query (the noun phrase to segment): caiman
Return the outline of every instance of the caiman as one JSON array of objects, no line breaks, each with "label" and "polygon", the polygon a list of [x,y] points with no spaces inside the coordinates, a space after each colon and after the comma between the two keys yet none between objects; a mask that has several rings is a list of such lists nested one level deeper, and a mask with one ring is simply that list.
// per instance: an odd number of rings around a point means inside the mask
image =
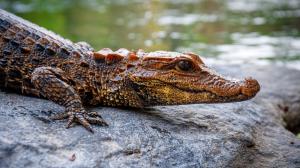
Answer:
[{"label": "caiman", "polygon": [[140,108],[147,106],[188,104],[233,102],[247,100],[254,97],[261,87],[256,79],[248,78],[241,80],[235,80],[223,77],[205,65],[197,54],[160,51],[146,53],[142,50],[132,51],[122,48],[116,51],[106,48],[96,52],[91,46],[84,42],[74,43],[19,17],[0,9],[0,88],[12,90],[22,94],[46,98],[65,107],[65,112],[52,116],[51,119],[67,119],[67,129],[75,122],[79,123],[92,132],[91,124],[108,125],[99,114],[92,112],[86,112],[84,105],[125,106]]}]

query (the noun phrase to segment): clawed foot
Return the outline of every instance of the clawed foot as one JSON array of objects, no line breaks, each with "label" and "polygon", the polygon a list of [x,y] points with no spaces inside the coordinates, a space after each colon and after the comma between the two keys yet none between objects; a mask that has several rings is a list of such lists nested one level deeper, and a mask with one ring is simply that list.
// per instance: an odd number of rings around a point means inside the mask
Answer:
[{"label": "clawed foot", "polygon": [[51,119],[55,120],[59,120],[68,118],[68,122],[67,123],[66,128],[70,128],[73,123],[75,122],[79,123],[83,126],[89,131],[93,133],[94,132],[91,126],[91,124],[94,124],[104,126],[109,126],[97,112],[89,112],[89,113],[83,110],[77,111],[76,113],[73,109],[72,111],[68,111],[63,113],[54,115],[50,117]]}]

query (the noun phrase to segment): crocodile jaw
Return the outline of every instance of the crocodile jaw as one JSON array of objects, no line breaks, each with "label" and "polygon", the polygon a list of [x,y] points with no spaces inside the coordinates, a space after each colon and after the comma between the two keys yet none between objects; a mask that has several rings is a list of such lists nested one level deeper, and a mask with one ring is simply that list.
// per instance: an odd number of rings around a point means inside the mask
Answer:
[{"label": "crocodile jaw", "polygon": [[135,84],[135,89],[136,93],[140,96],[140,99],[145,106],[168,105],[196,104],[203,103],[225,103],[243,101],[248,100],[252,98],[257,94],[260,89],[260,87],[257,81],[253,79],[246,79],[243,81],[235,82],[235,85],[231,88],[225,86],[233,86],[231,85],[225,85],[221,88],[207,86],[207,89],[203,88],[203,85],[197,89],[193,89],[184,87],[177,86],[173,84],[168,84],[157,81],[153,82],[151,86],[149,83],[145,85],[141,85]]}]

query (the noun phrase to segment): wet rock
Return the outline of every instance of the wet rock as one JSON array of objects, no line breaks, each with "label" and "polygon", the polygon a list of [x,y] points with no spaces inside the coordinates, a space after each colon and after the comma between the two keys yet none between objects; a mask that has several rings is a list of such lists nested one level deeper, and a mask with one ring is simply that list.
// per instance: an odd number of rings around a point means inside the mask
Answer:
[{"label": "wet rock", "polygon": [[300,71],[286,69],[277,67],[245,65],[241,66],[228,66],[216,66],[219,72],[236,77],[251,75],[258,79],[262,86],[261,92],[252,100],[238,103],[218,104],[206,104],[154,107],[141,110],[101,107],[88,109],[100,113],[110,126],[106,127],[94,127],[96,134],[92,134],[78,126],[68,129],[64,128],[66,122],[49,120],[48,117],[52,114],[61,112],[63,108],[47,100],[23,96],[12,93],[0,92],[0,167],[107,167],[249,167],[300,167],[300,140],[292,133],[285,128],[286,122],[282,117],[286,115],[287,111],[300,112],[295,104],[300,98]]}]

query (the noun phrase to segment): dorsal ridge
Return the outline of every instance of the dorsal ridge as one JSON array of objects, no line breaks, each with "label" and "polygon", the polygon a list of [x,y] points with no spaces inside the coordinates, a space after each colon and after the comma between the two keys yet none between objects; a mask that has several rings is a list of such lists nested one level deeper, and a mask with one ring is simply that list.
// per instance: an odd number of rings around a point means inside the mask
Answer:
[{"label": "dorsal ridge", "polygon": [[106,48],[104,48],[96,52],[93,52],[93,56],[92,58],[98,63],[104,63],[108,65],[112,65],[113,64],[118,63],[123,60],[126,59],[126,63],[130,64],[131,63],[136,61],[140,59],[139,58],[136,52],[130,51],[124,48],[121,48],[115,51],[110,50],[112,49]]}]

